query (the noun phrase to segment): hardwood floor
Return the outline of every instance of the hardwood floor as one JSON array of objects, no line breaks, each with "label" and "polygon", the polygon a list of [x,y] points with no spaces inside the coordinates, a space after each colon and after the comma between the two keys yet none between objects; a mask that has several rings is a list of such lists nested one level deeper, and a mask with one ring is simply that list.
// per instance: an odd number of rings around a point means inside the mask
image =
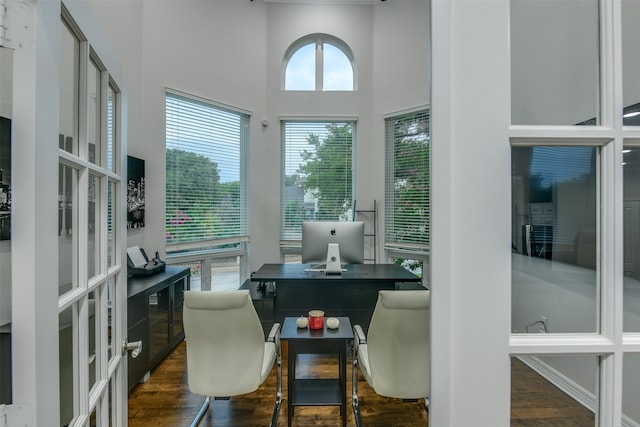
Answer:
[{"label": "hardwood floor", "polygon": [[595,427],[595,414],[590,411],[560,390],[517,358],[512,358],[511,423],[511,427]]},{"label": "hardwood floor", "polygon": [[[129,427],[172,427],[189,426],[205,398],[188,391],[186,371],[185,343],[183,341],[152,373],[148,381],[136,386],[129,395]],[[236,427],[265,426],[269,424],[275,399],[276,377],[274,369],[267,381],[255,392],[225,400],[215,400],[199,426],[232,426]],[[360,408],[363,424],[367,426],[401,427],[428,426],[428,413],[424,408],[423,401],[409,402],[381,397],[375,394],[361,376],[359,383]],[[337,426],[342,425],[338,407],[297,407],[293,419],[294,426]],[[333,376],[337,375],[337,366],[334,360],[326,357],[305,355],[299,361],[298,377]],[[286,343],[283,341],[283,400],[277,426],[287,426],[286,383],[287,374],[286,363]],[[347,391],[348,397],[347,426],[356,426],[351,405],[351,360],[349,356],[347,371]]]},{"label": "hardwood floor", "polygon": [[[154,371],[147,382],[136,386],[129,395],[129,427],[175,427],[188,426],[205,398],[189,392],[186,379],[185,343],[183,341]],[[511,426],[516,427],[588,427],[595,426],[594,414],[581,406],[552,385],[517,359],[512,360],[512,385]],[[275,396],[276,379],[274,370],[267,380],[256,392],[223,400],[213,401],[200,426],[232,426],[236,427],[267,426],[270,420]],[[360,405],[363,424],[368,427],[415,427],[428,425],[428,412],[424,409],[423,402],[408,402],[377,396],[360,375],[359,387]],[[318,407],[297,407],[293,420],[294,426],[341,426],[341,418],[337,407]],[[298,376],[333,376],[338,371],[334,361],[325,357],[315,356],[305,356],[299,362]],[[286,391],[286,343],[283,342],[283,401],[278,422],[278,427],[284,427],[287,423]],[[347,426],[355,426],[351,405],[351,366],[349,357],[347,372],[348,379],[347,388],[348,397]]]}]

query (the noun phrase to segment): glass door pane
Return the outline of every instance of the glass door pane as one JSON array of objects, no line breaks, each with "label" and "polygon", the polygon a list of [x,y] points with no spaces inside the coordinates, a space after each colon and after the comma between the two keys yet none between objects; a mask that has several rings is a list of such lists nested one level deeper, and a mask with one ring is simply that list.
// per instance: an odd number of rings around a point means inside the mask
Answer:
[{"label": "glass door pane", "polygon": [[107,159],[107,169],[112,172],[116,171],[114,162],[115,158],[114,147],[114,138],[116,130],[116,102],[115,91],[112,85],[109,83],[107,91],[107,130],[106,139],[107,145],[106,149]]},{"label": "glass door pane", "polygon": [[627,126],[640,126],[640,53],[637,48],[640,37],[640,28],[637,24],[640,20],[640,2],[631,0],[624,0],[621,2],[622,14],[622,45],[623,52],[622,56],[623,72],[623,124]]},{"label": "glass door pane", "polygon": [[89,292],[87,319],[89,337],[88,338],[88,352],[89,390],[95,384],[99,374],[97,359],[97,340],[99,336],[99,322],[96,322],[98,313],[98,309],[99,299],[96,299],[96,292]]},{"label": "glass door pane", "polygon": [[77,286],[78,286],[77,274],[78,236],[77,212],[78,182],[78,170],[62,164],[59,167],[59,201],[58,205],[59,265],[59,296]]},{"label": "glass door pane", "polygon": [[592,427],[596,425],[595,411],[598,406],[597,380],[599,373],[599,357],[591,356],[569,356],[541,357],[525,356],[525,357],[511,357],[511,426],[525,427],[554,426]]},{"label": "glass door pane", "polygon": [[597,171],[598,148],[579,146],[512,147],[512,333],[597,333],[599,326],[599,291],[598,266],[596,256],[599,177]]},{"label": "glass door pane", "polygon": [[89,174],[88,195],[88,254],[87,258],[88,266],[87,265],[89,279],[101,273],[100,256],[101,256],[100,245],[100,232],[101,228],[100,219],[100,211],[95,207],[99,207],[101,198],[100,193],[100,180],[95,174]]},{"label": "glass door pane", "polygon": [[74,356],[76,353],[76,341],[73,324],[73,320],[74,314],[72,305],[59,314],[59,345],[60,387],[60,426],[67,426],[74,416],[74,391],[78,381],[75,372],[74,365],[78,362]]},{"label": "glass door pane", "polygon": [[623,231],[624,245],[624,323],[624,332],[640,332],[640,147],[626,146],[623,151],[623,184],[624,212]]},{"label": "glass door pane", "polygon": [[582,124],[595,125],[599,123],[599,44],[599,0],[555,0],[551,1],[527,0],[511,0],[511,67],[512,123],[519,125],[571,125]]},{"label": "glass door pane", "polygon": [[102,150],[101,139],[101,128],[102,124],[101,117],[101,72],[93,61],[89,61],[87,102],[88,134],[88,159],[90,163],[101,165],[101,154]]},{"label": "glass door pane", "polygon": [[60,68],[60,123],[59,148],[73,154],[78,155],[78,122],[79,100],[79,92],[77,83],[79,79],[79,66],[80,44],[77,38],[63,20],[61,27],[61,46],[60,53],[61,57]]}]

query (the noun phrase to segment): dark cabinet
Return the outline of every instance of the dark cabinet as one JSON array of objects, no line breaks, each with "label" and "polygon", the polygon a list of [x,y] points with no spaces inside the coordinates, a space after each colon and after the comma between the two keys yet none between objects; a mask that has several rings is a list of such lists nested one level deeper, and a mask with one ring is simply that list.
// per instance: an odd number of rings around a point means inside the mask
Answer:
[{"label": "dark cabinet", "polygon": [[130,389],[141,380],[145,380],[149,373],[184,337],[182,318],[184,291],[190,289],[190,271],[189,267],[167,266],[165,271],[146,277],[132,277],[128,279],[128,342],[142,341],[142,350],[136,359],[128,355],[128,384]]}]

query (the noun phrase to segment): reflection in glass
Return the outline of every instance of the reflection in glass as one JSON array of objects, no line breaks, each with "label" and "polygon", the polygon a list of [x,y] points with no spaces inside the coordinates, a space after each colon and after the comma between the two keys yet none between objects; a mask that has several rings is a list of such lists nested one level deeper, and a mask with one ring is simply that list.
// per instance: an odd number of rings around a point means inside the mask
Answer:
[{"label": "reflection in glass", "polygon": [[95,427],[98,425],[97,422],[97,408],[95,408],[91,413],[89,419],[89,426],[91,427]]},{"label": "reflection in glass", "polygon": [[100,217],[99,210],[95,208],[99,206],[100,194],[100,180],[96,175],[89,174],[88,195],[88,279],[100,273],[100,235],[99,230],[101,229],[100,222]]},{"label": "reflection in glass", "polygon": [[114,426],[115,413],[118,407],[114,403],[115,388],[115,384],[113,380],[114,379],[110,379],[108,389],[108,408],[109,406],[108,415],[108,426]]},{"label": "reflection in glass", "polygon": [[640,147],[625,147],[623,151],[623,185],[624,215],[623,226],[624,250],[623,254],[624,262],[624,307],[623,328],[625,332],[640,332]]},{"label": "reflection in glass", "polygon": [[76,338],[73,332],[73,305],[59,314],[59,356],[60,378],[60,426],[67,426],[70,422],[74,415],[73,397],[74,393],[74,386],[77,382],[77,378],[74,378],[74,361],[73,354],[74,342]]},{"label": "reflection in glass", "polygon": [[107,118],[106,141],[107,145],[106,149],[107,157],[107,169],[112,172],[115,172],[114,157],[114,140],[116,128],[115,120],[116,118],[116,104],[115,91],[112,85],[109,83],[107,91]]},{"label": "reflection in glass", "polygon": [[79,41],[64,22],[61,26],[60,55],[60,113],[59,148],[74,154],[78,155],[78,122],[79,96],[78,92],[79,70]]},{"label": "reflection in glass", "polygon": [[176,282],[174,286],[173,305],[173,311],[171,327],[172,329],[171,336],[175,337],[181,334],[183,330],[183,316],[184,296],[186,281],[182,280]]},{"label": "reflection in glass", "polygon": [[570,426],[587,427],[596,425],[595,411],[598,406],[598,382],[600,358],[596,356],[526,356],[526,357],[511,357],[511,426]]},{"label": "reflection in glass", "polygon": [[596,253],[597,229],[597,193],[599,176],[597,172],[598,147],[541,146],[537,147],[512,147],[512,333],[593,333],[598,331],[598,289]]},{"label": "reflection in glass", "polygon": [[115,241],[116,241],[114,232],[115,220],[114,214],[116,206],[115,185],[112,181],[108,181],[107,192],[107,269],[115,265]]},{"label": "reflection in glass", "polygon": [[640,425],[640,407],[638,397],[640,394],[640,354],[637,353],[633,354],[625,354],[623,360],[623,385],[622,408],[623,420],[627,422],[623,425],[633,426]]},{"label": "reflection in glass", "polygon": [[640,77],[640,53],[637,48],[640,37],[640,28],[637,24],[640,20],[640,1],[624,0],[621,3],[622,12],[621,16],[622,22],[622,48],[623,94],[623,124],[627,126],[640,126]]},{"label": "reflection in glass", "polygon": [[96,352],[96,342],[97,336],[99,336],[97,328],[99,325],[96,321],[96,304],[98,303],[95,297],[95,292],[91,291],[89,294],[88,304],[89,304],[87,313],[88,317],[88,331],[89,335],[88,340],[88,356],[89,388],[91,388],[95,383],[98,376],[98,366]]},{"label": "reflection in glass", "polygon": [[171,303],[171,297],[170,293],[171,287],[167,287],[157,292],[149,295],[149,351],[151,355],[156,355],[161,353],[164,348],[168,345],[170,339],[168,326],[171,313],[170,309]]},{"label": "reflection in glass", "polygon": [[111,359],[115,354],[113,351],[114,344],[113,343],[113,333],[116,329],[117,316],[115,316],[113,311],[115,298],[115,289],[116,289],[114,285],[115,277],[110,277],[107,282],[107,360],[111,361]]},{"label": "reflection in glass", "polygon": [[73,208],[77,206],[77,187],[78,173],[76,169],[63,165],[59,165],[59,173],[58,234],[59,247],[58,254],[59,267],[58,271],[59,277],[59,295],[61,295],[74,287],[78,286],[77,273],[77,256],[78,252],[77,231],[77,209]]},{"label": "reflection in glass", "polygon": [[88,93],[87,106],[88,112],[87,116],[88,122],[88,159],[91,163],[101,165],[101,73],[93,61],[89,61],[88,80]]},{"label": "reflection in glass", "polygon": [[584,124],[595,125],[599,123],[599,4],[598,0],[559,0],[549,1],[527,0],[511,0],[511,69],[512,123],[520,125],[569,125]]}]

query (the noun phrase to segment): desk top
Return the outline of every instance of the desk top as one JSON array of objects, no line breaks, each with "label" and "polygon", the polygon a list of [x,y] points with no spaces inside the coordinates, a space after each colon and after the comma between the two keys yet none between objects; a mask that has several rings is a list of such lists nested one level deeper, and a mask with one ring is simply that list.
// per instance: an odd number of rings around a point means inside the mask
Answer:
[{"label": "desk top", "polygon": [[353,332],[349,317],[336,317],[339,321],[339,327],[336,329],[328,329],[326,325],[326,317],[323,330],[307,328],[297,328],[297,317],[285,317],[280,336],[281,340],[295,340],[299,339],[308,340],[314,340],[341,339],[339,340],[353,339]]},{"label": "desk top", "polygon": [[407,282],[421,282],[421,278],[402,267],[396,264],[350,264],[346,266],[346,270],[340,275],[326,275],[325,273],[317,271],[306,271],[313,266],[310,264],[263,264],[251,277],[252,281],[277,281],[322,280],[376,281],[377,280],[384,281]]},{"label": "desk top", "polygon": [[164,271],[148,276],[130,277],[127,279],[128,299],[143,292],[155,292],[158,286],[162,286],[171,281],[175,281],[190,274],[190,268],[185,266],[167,266]]}]

